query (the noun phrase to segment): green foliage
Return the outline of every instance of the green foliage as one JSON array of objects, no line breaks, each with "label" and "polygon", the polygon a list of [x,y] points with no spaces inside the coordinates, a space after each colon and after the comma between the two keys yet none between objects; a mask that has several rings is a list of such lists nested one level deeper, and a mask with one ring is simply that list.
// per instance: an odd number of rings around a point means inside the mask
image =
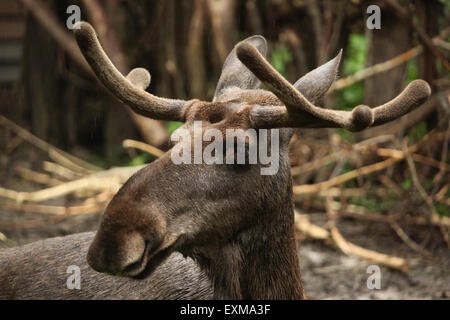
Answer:
[{"label": "green foliage", "polygon": [[335,129],[336,134],[337,134],[345,141],[350,142],[348,143],[353,143],[356,141],[356,137],[355,133],[342,128],[339,128]]},{"label": "green foliage", "polygon": [[104,169],[108,167],[109,165],[108,161],[103,157],[99,155],[92,153],[93,154],[89,154],[86,160],[88,162],[96,166]]},{"label": "green foliage", "polygon": [[408,78],[408,83],[414,80],[418,79],[418,64],[417,59],[412,59],[408,61],[406,66]]},{"label": "green foliage", "polygon": [[358,198],[352,201],[356,205],[364,207],[368,210],[374,212],[380,211],[381,209],[380,202],[373,198]]},{"label": "green foliage", "polygon": [[117,166],[135,166],[144,164],[150,162],[154,157],[145,153],[136,157],[131,160],[127,152],[121,147],[113,151],[112,155],[105,157],[98,154],[92,154],[88,157],[87,161],[97,166],[105,169]]},{"label": "green foliage", "polygon": [[347,76],[361,70],[365,67],[367,56],[367,41],[365,35],[361,34],[351,34],[349,38],[349,45],[348,49],[347,57],[344,62],[343,69],[344,75]]},{"label": "green foliage", "polygon": [[182,122],[170,121],[168,124],[168,131],[169,135],[171,134],[177,129],[184,124]]},{"label": "green foliage", "polygon": [[395,203],[398,199],[395,195],[391,195],[385,198],[381,199],[378,199],[380,198],[373,195],[369,194],[368,195],[364,197],[360,197],[352,199],[352,203],[356,205],[361,206],[372,212],[378,212],[387,210],[391,208]]},{"label": "green foliage", "polygon": [[427,127],[427,123],[424,121],[423,121],[418,124],[412,129],[410,131],[408,134],[408,138],[413,142],[417,141],[424,137],[428,131]]},{"label": "green foliage", "polygon": [[426,178],[423,183],[424,187],[427,189],[429,189],[434,186],[433,180],[430,178]]},{"label": "green foliage", "polygon": [[448,12],[446,13],[450,12],[450,0],[439,0],[444,6],[444,11]]},{"label": "green foliage", "polygon": [[412,185],[412,181],[410,177],[407,177],[402,183],[402,188],[406,191],[410,190]]},{"label": "green foliage", "polygon": [[149,162],[151,158],[151,156],[150,155],[146,153],[143,153],[138,156],[134,158],[126,164],[128,165],[126,166],[138,166],[143,165]]},{"label": "green foliage", "polygon": [[292,58],[292,54],[288,48],[282,45],[275,45],[272,51],[271,58],[270,56],[270,61],[273,66],[278,72],[284,76],[286,76],[286,69],[287,65],[291,62]]},{"label": "green foliage", "polygon": [[435,203],[434,206],[435,209],[438,214],[442,216],[450,217],[450,209],[446,204],[442,203]]},{"label": "green foliage", "polygon": [[[347,53],[343,62],[343,76],[348,76],[357,72],[365,68],[367,56],[367,41],[365,36],[361,34],[351,34],[349,38],[349,43],[346,51]],[[362,82],[358,82],[348,87],[340,90],[338,97],[338,107],[341,109],[350,109],[363,102],[364,86]]]}]

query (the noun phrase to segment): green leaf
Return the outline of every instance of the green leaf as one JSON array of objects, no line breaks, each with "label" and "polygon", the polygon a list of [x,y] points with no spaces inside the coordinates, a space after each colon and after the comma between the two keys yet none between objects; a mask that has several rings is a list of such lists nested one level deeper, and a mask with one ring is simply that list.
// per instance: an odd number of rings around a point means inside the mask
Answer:
[{"label": "green leaf", "polygon": [[168,132],[170,136],[176,129],[177,129],[184,124],[182,122],[170,121],[168,124]]},{"label": "green leaf", "polygon": [[409,139],[410,139],[413,141],[417,141],[424,137],[428,131],[427,127],[427,123],[424,121],[422,121],[412,129],[410,131],[408,134]]},{"label": "green leaf", "polygon": [[435,209],[439,215],[449,217],[450,215],[450,209],[446,204],[440,203],[435,203],[434,206]]},{"label": "green leaf", "polygon": [[[367,41],[365,36],[361,34],[350,34],[346,55],[343,62],[343,76],[349,76],[365,68],[367,57]],[[364,87],[363,82],[358,82],[339,91],[338,100],[338,108],[346,110],[350,109],[362,103],[364,94]]]},{"label": "green leaf", "polygon": [[405,179],[402,183],[402,188],[407,191],[408,190],[412,189],[411,188],[412,183],[411,178],[409,178],[409,177]]},{"label": "green leaf", "polygon": [[134,158],[126,164],[128,165],[126,166],[138,166],[143,165],[149,162],[150,158],[150,155],[146,153],[142,153],[142,154]]},{"label": "green leaf", "polygon": [[288,64],[292,59],[292,55],[289,49],[286,47],[282,45],[276,45],[272,51],[271,57],[270,59],[271,63],[276,70],[281,74],[286,77],[286,68]]}]

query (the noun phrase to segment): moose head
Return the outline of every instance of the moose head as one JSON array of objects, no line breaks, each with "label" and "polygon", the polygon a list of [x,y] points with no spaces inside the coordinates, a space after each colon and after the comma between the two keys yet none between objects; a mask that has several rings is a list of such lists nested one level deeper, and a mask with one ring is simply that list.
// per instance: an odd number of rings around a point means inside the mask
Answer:
[{"label": "moose head", "polygon": [[[213,101],[177,100],[158,97],[144,91],[150,83],[150,74],[143,68],[134,69],[125,78],[113,65],[103,50],[92,27],[87,22],[80,22],[74,30],[78,45],[98,78],[116,97],[141,115],[155,119],[183,122],[184,138],[179,141],[163,156],[138,172],[127,181],[108,205],[100,226],[88,253],[88,262],[95,270],[123,276],[146,277],[175,250],[194,259],[210,278],[217,298],[304,298],[294,232],[294,222],[291,179],[288,155],[288,145],[295,128],[344,128],[351,131],[359,131],[372,126],[377,126],[401,117],[423,103],[430,96],[430,88],[424,80],[414,80],[393,100],[374,108],[363,105],[357,106],[351,111],[330,110],[317,106],[335,79],[341,57],[341,52],[334,59],[305,75],[292,85],[277,72],[266,60],[267,44],[262,36],[253,36],[237,44],[225,61]],[[268,165],[258,160],[254,163],[235,164],[198,162],[174,164],[173,159],[175,148],[188,144],[185,150],[191,149],[196,136],[202,136],[200,147],[202,151],[220,137],[205,139],[207,132],[212,130],[225,136],[228,129],[237,129],[244,143],[238,151],[225,147],[222,154],[214,154],[215,158],[246,153],[256,144],[259,151],[263,144],[278,146],[277,171],[269,175],[261,174],[261,169]],[[249,130],[253,130],[260,139],[250,139]],[[201,124],[200,131],[194,132],[196,122]]]}]

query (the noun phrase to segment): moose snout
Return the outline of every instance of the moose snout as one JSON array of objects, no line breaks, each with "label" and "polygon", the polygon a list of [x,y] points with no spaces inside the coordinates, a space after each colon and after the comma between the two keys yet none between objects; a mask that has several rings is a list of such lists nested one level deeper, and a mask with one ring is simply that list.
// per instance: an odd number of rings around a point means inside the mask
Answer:
[{"label": "moose snout", "polygon": [[147,245],[145,240],[138,232],[134,232],[120,235],[115,234],[113,238],[103,234],[99,231],[95,237],[88,251],[87,258],[88,264],[96,271],[114,275],[131,276],[137,275],[144,267],[144,263]]}]

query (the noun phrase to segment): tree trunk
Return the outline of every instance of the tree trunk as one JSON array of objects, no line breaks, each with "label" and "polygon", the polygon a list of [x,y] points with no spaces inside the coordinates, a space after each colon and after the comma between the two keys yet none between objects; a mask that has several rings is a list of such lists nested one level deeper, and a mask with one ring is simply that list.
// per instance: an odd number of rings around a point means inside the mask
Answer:
[{"label": "tree trunk", "polygon": [[[411,32],[408,26],[393,13],[387,10],[383,10],[381,18],[381,29],[377,30],[366,29],[366,34],[368,41],[368,49],[367,66],[371,66],[378,63],[386,61],[408,50],[411,44]],[[364,104],[371,106],[375,106],[383,103],[393,98],[404,88],[406,79],[406,63],[385,73],[378,74],[365,80],[364,85]]]},{"label": "tree trunk", "polygon": [[45,31],[37,21],[29,14],[27,18],[27,30],[25,38],[23,77],[26,108],[31,115],[31,120],[32,132],[37,136],[45,140],[55,144],[61,143],[64,132],[60,126],[60,122],[58,116],[63,112],[62,108],[58,103],[59,82],[57,77],[56,64],[58,56],[56,47],[53,40]]}]

